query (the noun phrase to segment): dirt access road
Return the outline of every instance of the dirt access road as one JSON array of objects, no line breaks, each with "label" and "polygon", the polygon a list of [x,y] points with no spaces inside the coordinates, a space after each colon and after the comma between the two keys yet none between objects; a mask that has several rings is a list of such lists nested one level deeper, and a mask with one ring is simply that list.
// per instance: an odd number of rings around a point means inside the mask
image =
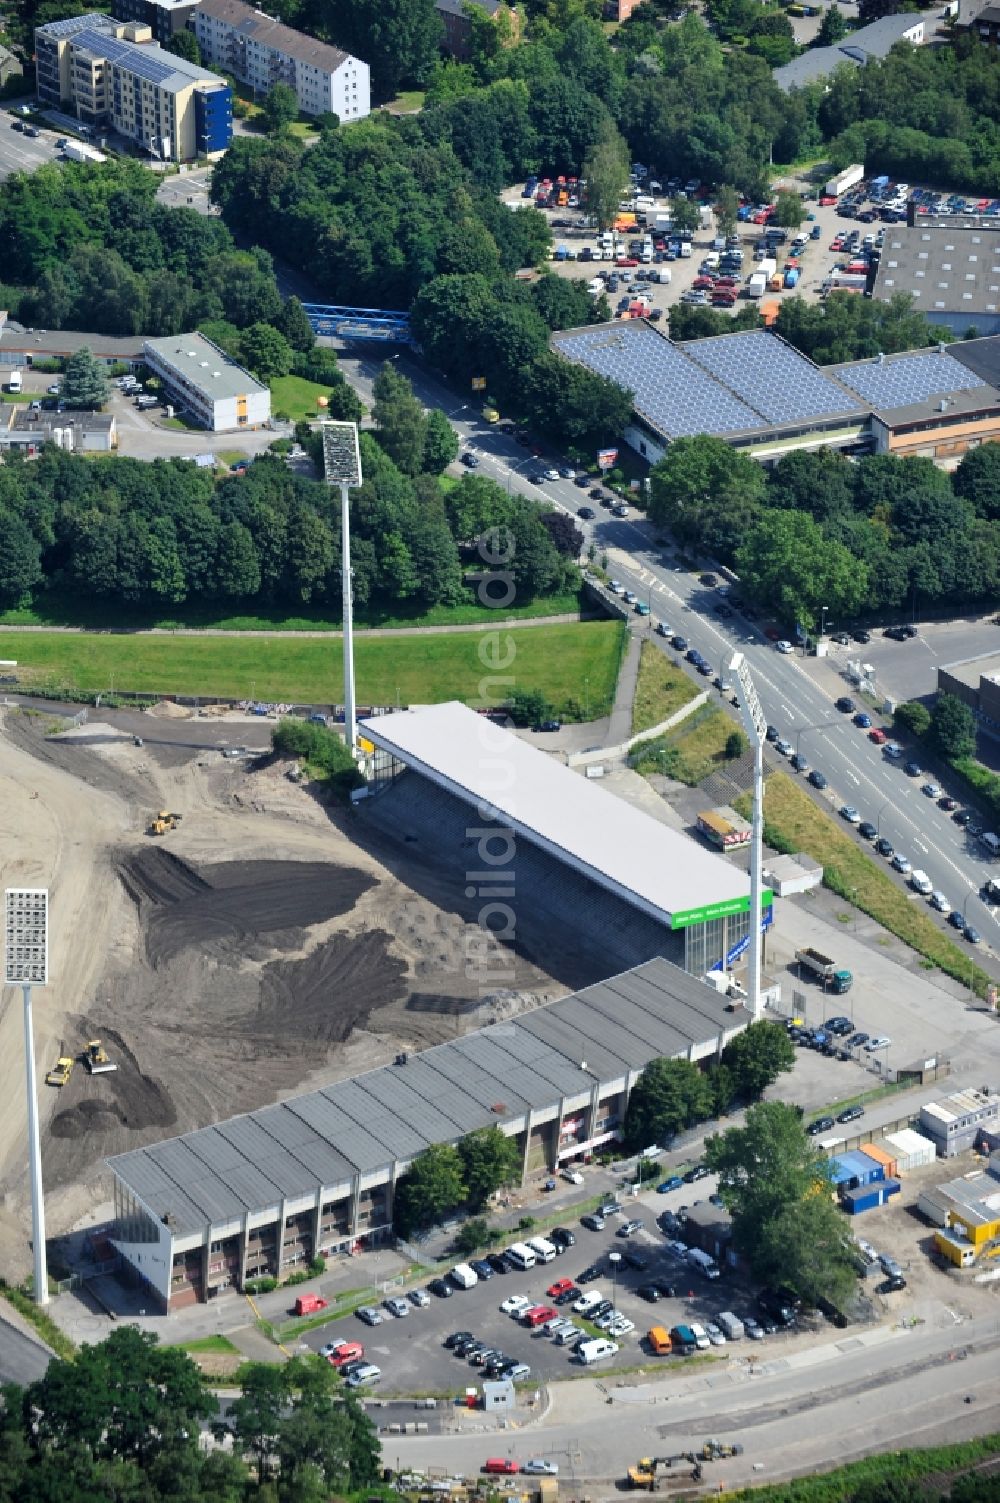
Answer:
[{"label": "dirt access road", "polygon": [[[100,1037],[120,1067],[114,1074],[91,1077],[79,1065],[62,1091],[40,1086],[49,1235],[64,1231],[110,1189],[104,1157],[382,1064],[399,1049],[420,1049],[501,1013],[506,1017],[565,989],[529,958],[515,957],[515,984],[501,995],[482,997],[466,973],[465,957],[481,935],[443,891],[428,898],[423,881],[410,883],[398,850],[385,862],[369,832],[362,847],[353,840],[350,813],[332,811],[306,787],[289,781],[284,762],[225,760],[218,750],[173,743],[136,747],[129,731],[92,721],[76,730],[50,712],[24,714],[10,708],[0,711],[0,814],[5,884],[50,887],[50,987],[36,994],[36,1051],[42,1076],[60,1052],[76,1054],[89,1038]],[[8,988],[0,1023],[0,1255],[12,1271],[28,1267],[28,1211],[20,996]],[[180,827],[162,838],[146,834],[151,813],[162,807],[182,813]],[[218,728],[191,718],[190,741],[218,739]]]}]

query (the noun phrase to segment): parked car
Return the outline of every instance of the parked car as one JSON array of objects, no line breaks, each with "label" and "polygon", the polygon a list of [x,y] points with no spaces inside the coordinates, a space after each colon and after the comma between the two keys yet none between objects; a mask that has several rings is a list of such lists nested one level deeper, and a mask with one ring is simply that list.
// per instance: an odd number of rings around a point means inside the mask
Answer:
[{"label": "parked car", "polygon": [[591,1213],[584,1215],[581,1219],[581,1225],[590,1230],[597,1232],[603,1230],[605,1225],[604,1218],[596,1214]]},{"label": "parked car", "polygon": [[860,824],[860,815],[857,809],[853,806],[845,804],[840,807],[839,812],[840,817],[850,824]]},{"label": "parked car", "polygon": [[869,821],[862,821],[858,826],[858,834],[867,840],[874,840],[878,833],[876,825]]},{"label": "parked car", "polygon": [[376,1326],[382,1323],[383,1319],[383,1314],[378,1308],[370,1306],[363,1306],[358,1308],[356,1313],[358,1318],[365,1323],[371,1326]]},{"label": "parked car", "polygon": [[643,1229],[643,1221],[636,1219],[630,1219],[617,1228],[616,1235],[620,1238],[628,1238]]},{"label": "parked car", "polygon": [[662,1194],[671,1192],[681,1188],[684,1182],[680,1176],[674,1175],[657,1185],[657,1192]]},{"label": "parked car", "polygon": [[848,696],[840,696],[835,703],[835,708],[842,713],[854,714],[856,710],[855,701]]},{"label": "parked car", "polygon": [[857,1120],[864,1115],[864,1108],[858,1105],[847,1108],[838,1115],[837,1122],[843,1124]]},{"label": "parked car", "polygon": [[878,837],[875,842],[874,848],[878,854],[888,859],[892,857],[894,853],[894,845],[885,837]]},{"label": "parked car", "polygon": [[827,1116],[813,1120],[806,1129],[808,1135],[816,1137],[819,1133],[827,1131],[834,1127],[834,1118]]},{"label": "parked car", "polygon": [[808,775],[808,780],[811,785],[820,790],[826,788],[828,780],[823,772],[817,769],[813,769]]}]

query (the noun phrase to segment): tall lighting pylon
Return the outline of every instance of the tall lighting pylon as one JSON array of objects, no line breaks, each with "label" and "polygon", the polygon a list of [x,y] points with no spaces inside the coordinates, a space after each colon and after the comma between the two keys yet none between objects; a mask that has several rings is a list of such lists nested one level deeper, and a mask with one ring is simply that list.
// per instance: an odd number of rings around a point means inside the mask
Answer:
[{"label": "tall lighting pylon", "polygon": [[750,1011],[755,1022],[762,1014],[761,983],[761,963],[762,949],[761,926],[763,798],[764,794],[763,765],[763,749],[766,742],[767,723],[744,654],[736,652],[728,664],[728,672],[736,676],[740,686],[740,712],[754,752],[750,869],[750,916],[748,971]]},{"label": "tall lighting pylon", "polygon": [[29,1161],[32,1205],[32,1229],[34,1268],[34,1295],[37,1305],[48,1304],[45,1226],[32,1011],[32,986],[47,986],[47,937],[48,889],[6,889],[5,896],[5,985],[21,985],[23,1001]]},{"label": "tall lighting pylon", "polygon": [[349,488],[361,486],[362,478],[357,423],[331,420],[322,422],[324,476],[327,484],[340,486],[341,506],[342,593],[343,603],[343,667],[346,745],[353,755],[356,751],[356,718],[353,640],[353,595],[350,550]]}]

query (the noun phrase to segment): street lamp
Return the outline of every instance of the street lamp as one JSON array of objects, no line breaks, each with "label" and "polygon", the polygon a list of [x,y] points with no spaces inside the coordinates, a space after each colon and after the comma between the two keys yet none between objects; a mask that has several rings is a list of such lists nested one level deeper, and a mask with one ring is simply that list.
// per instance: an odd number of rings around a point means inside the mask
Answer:
[{"label": "street lamp", "polygon": [[613,1279],[613,1305],[616,1312],[617,1310],[617,1277],[618,1267],[622,1260],[622,1254],[616,1251],[612,1251],[609,1255],[609,1262],[611,1266]]},{"label": "street lamp", "polygon": [[888,807],[889,808],[893,803],[893,800],[889,799],[883,804],[876,815],[876,832],[877,836],[880,835],[880,823],[882,815]]},{"label": "street lamp", "polygon": [[[978,893],[974,889],[970,889],[963,902],[962,908],[963,926],[963,933],[966,927],[966,911],[968,902],[974,898],[978,897]],[[974,993],[974,976],[975,962],[974,949],[970,947],[970,973],[969,982],[970,992]]]},{"label": "street lamp", "polygon": [[821,639],[825,632],[825,619],[829,610],[828,606],[825,605],[821,607],[821,620],[820,635]]},{"label": "street lamp", "polygon": [[766,742],[767,723],[744,654],[736,652],[730,661],[729,670],[740,683],[740,714],[754,751],[753,792],[750,867],[749,992],[750,1011],[754,1021],[759,1019],[761,1012],[761,927],[763,795],[763,749]]},{"label": "street lamp", "polygon": [[345,743],[353,756],[356,745],[352,574],[350,562],[350,541],[349,488],[361,486],[362,480],[357,423],[343,421],[325,421],[321,426],[323,446],[324,478],[329,485],[338,484],[340,489],[341,507],[342,594],[343,604],[343,666],[345,721]]},{"label": "street lamp", "polygon": [[32,1012],[32,987],[48,985],[47,923],[48,889],[7,889],[5,895],[5,985],[18,985],[22,987],[28,1127],[28,1142],[32,1208],[32,1229],[34,1268],[34,1295],[37,1305],[47,1305],[48,1299],[44,1211]]}]

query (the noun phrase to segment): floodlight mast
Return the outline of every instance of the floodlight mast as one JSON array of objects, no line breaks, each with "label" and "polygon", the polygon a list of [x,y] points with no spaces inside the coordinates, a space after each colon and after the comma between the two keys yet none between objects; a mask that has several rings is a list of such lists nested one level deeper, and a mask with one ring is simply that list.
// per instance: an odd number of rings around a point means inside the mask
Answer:
[{"label": "floodlight mast", "polygon": [[761,955],[762,843],[764,783],[763,778],[763,751],[766,740],[767,723],[744,654],[736,652],[730,661],[728,671],[736,676],[740,686],[740,710],[744,725],[753,747],[754,766],[752,802],[750,869],[750,917],[748,971],[750,1009],[754,1021],[758,1021],[763,1010],[761,996]]},{"label": "floodlight mast", "polygon": [[327,484],[339,484],[341,501],[342,600],[343,604],[343,667],[345,722],[345,742],[353,756],[356,751],[356,718],[353,640],[353,596],[350,546],[349,488],[360,486],[362,481],[357,423],[326,420],[322,425],[324,473]]},{"label": "floodlight mast", "polygon": [[5,897],[5,985],[21,984],[23,1001],[29,1164],[32,1206],[32,1230],[34,1270],[34,1296],[37,1304],[46,1305],[49,1301],[45,1237],[45,1227],[32,1010],[32,985],[47,986],[47,933],[48,889],[6,889]]}]

